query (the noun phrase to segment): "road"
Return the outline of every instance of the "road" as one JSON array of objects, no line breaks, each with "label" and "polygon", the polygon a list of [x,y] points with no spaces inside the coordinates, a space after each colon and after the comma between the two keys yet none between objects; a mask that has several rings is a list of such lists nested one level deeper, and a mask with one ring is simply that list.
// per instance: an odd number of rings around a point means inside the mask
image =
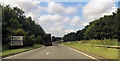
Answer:
[{"label": "road", "polygon": [[[75,50],[72,49],[65,46],[59,45],[53,45],[55,46],[51,46],[43,47],[30,51],[22,53],[8,57],[4,58],[5,59],[93,59],[85,55],[75,51]],[[94,59],[93,61],[95,61]]]}]

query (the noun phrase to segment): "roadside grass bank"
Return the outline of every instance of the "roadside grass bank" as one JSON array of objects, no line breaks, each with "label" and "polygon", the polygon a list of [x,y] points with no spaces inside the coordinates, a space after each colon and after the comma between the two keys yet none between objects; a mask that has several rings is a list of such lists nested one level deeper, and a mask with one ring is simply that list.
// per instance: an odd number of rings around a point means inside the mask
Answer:
[{"label": "roadside grass bank", "polygon": [[[120,58],[118,57],[118,53],[120,53],[118,52],[119,49],[111,49],[111,48],[106,48],[106,47],[96,47],[92,45],[97,45],[98,43],[94,44],[92,39],[91,41],[89,40],[89,41],[86,41],[86,43],[85,43],[85,41],[71,41],[71,42],[64,42],[64,43],[62,43],[62,45],[68,46],[76,49],[81,51],[84,51],[96,55],[96,56],[99,56],[105,58],[105,59],[117,59]],[[116,45],[117,43],[115,42],[116,44],[113,44],[112,43],[110,45]],[[88,45],[85,45],[85,44],[88,44]],[[109,45],[109,44],[106,44],[106,45]],[[101,43],[99,43],[100,45]],[[105,42],[104,45],[105,45]],[[95,40],[94,41],[95,41]],[[96,41],[97,42],[97,41]],[[100,41],[99,41],[100,42]],[[84,42],[84,43],[83,42]],[[89,43],[88,43],[89,42]],[[109,43],[109,42],[108,42]],[[93,43],[93,44],[92,43]]]},{"label": "roadside grass bank", "polygon": [[92,39],[94,40],[81,40],[81,44],[85,44],[96,45],[103,45],[106,46],[104,45],[116,46],[120,46],[120,41],[119,43],[117,39],[110,39],[98,40]]},{"label": "roadside grass bank", "polygon": [[2,51],[2,57],[6,57],[7,56],[12,55],[23,52],[34,49],[38,48],[43,46],[44,45],[40,45],[36,44],[37,45],[34,45],[30,47],[28,47],[17,49],[6,50]]}]

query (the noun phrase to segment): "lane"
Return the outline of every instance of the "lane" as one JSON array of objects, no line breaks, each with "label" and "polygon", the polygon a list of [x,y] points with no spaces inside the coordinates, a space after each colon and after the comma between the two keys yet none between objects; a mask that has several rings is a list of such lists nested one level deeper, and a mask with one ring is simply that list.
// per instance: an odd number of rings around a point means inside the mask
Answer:
[{"label": "lane", "polygon": [[89,57],[84,55],[77,52],[72,49],[68,48],[64,46],[59,45],[55,45],[53,46],[49,46],[36,49],[32,51],[26,52],[22,54],[19,54],[15,56],[4,58],[5,59],[92,59]]},{"label": "lane", "polygon": [[50,51],[49,55],[47,55],[43,58],[46,59],[92,59],[90,58],[85,56],[75,51],[63,46],[53,46],[49,47],[50,49],[49,53]]}]

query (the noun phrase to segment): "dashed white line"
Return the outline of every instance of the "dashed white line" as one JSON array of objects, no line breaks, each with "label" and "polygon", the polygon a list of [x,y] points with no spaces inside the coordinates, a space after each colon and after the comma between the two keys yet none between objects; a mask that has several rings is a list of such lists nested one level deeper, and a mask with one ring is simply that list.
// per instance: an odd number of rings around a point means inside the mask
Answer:
[{"label": "dashed white line", "polygon": [[45,53],[48,55],[49,53],[50,52]]}]

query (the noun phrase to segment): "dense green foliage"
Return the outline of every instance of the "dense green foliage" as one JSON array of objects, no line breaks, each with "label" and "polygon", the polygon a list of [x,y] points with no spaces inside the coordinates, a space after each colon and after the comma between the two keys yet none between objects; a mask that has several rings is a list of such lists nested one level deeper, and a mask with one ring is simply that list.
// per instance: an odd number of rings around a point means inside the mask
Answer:
[{"label": "dense green foliage", "polygon": [[[45,34],[44,30],[42,29],[40,25],[35,23],[35,21],[30,18],[32,17],[29,17],[27,18],[24,13],[25,13],[23,10],[16,7],[11,8],[10,6],[9,8],[9,5],[5,7],[2,7],[2,41],[3,47],[7,45],[7,49],[9,45],[8,45],[10,41],[10,37],[14,35],[17,36],[24,36],[24,46],[31,46],[37,43],[38,45],[40,43],[42,43],[43,38],[43,34]],[[37,41],[38,42],[39,42],[38,44]]]},{"label": "dense green foliage", "polygon": [[63,40],[66,41],[71,41],[82,40],[86,39],[84,40],[93,39],[116,39],[120,40],[120,10],[119,7],[116,13],[113,13],[113,15],[105,16],[101,18],[96,20],[89,23],[89,25],[88,25],[82,30],[80,30],[75,33],[73,33],[73,32],[66,35],[64,35]]}]

